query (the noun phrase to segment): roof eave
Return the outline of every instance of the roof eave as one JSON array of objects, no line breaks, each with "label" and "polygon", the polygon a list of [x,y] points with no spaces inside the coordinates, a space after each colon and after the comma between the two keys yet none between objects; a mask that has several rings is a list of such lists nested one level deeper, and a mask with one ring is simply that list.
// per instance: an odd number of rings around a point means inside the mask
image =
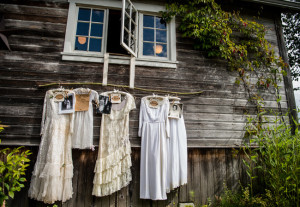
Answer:
[{"label": "roof eave", "polygon": [[294,2],[282,0],[244,0],[246,1],[258,3],[267,5],[277,7],[279,7],[283,10],[292,10],[298,12],[300,11],[300,3],[298,2]]}]

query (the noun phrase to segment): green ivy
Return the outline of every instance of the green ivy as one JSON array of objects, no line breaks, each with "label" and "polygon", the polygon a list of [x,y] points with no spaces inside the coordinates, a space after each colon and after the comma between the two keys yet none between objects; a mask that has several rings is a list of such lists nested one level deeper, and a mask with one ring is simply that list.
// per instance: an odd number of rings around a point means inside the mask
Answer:
[{"label": "green ivy", "polygon": [[250,81],[251,75],[255,75],[257,82],[253,85],[258,89],[273,87],[276,89],[277,99],[280,99],[278,90],[279,88],[277,83],[282,80],[278,77],[279,72],[285,75],[285,68],[287,65],[281,58],[276,56],[274,50],[265,38],[266,33],[266,29],[263,25],[256,22],[244,19],[236,12],[227,12],[222,10],[220,6],[213,0],[184,0],[178,1],[172,1],[166,5],[166,11],[162,13],[163,18],[168,22],[172,17],[176,16],[181,18],[179,29],[182,33],[183,37],[192,38],[194,42],[195,49],[203,50],[207,52],[208,56],[218,57],[224,59],[228,62],[228,69],[234,71],[238,71],[238,76],[236,80],[236,84],[243,83],[249,95],[249,100],[258,106],[258,114],[261,109],[262,98],[258,95],[257,90],[253,90],[253,86]]}]

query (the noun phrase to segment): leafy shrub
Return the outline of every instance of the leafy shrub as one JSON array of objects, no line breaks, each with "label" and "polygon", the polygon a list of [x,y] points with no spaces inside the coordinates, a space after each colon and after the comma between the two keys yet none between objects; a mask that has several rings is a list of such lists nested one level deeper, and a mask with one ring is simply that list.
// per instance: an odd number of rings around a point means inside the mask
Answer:
[{"label": "leafy shrub", "polygon": [[[0,161],[0,204],[2,205],[4,201],[9,199],[9,197],[14,198],[14,195],[15,191],[19,191],[25,186],[22,183],[26,181],[26,178],[24,177],[26,169],[29,165],[30,164],[26,164],[31,161],[27,158],[31,153],[29,150],[25,151],[20,150],[24,147],[19,147],[13,149],[7,148],[0,150],[0,156],[5,159],[1,160]],[[2,126],[1,128],[0,126],[0,133],[3,129]],[[1,139],[0,142],[1,144]]]}]

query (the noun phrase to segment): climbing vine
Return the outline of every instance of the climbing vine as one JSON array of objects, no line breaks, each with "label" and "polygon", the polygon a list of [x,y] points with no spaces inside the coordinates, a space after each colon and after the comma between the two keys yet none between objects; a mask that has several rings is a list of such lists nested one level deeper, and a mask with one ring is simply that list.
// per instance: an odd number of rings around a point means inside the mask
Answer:
[{"label": "climbing vine", "polygon": [[166,7],[166,11],[161,13],[167,23],[174,16],[180,17],[180,24],[179,29],[182,33],[184,37],[193,38],[195,49],[203,50],[207,52],[208,56],[212,56],[222,58],[228,62],[228,69],[232,71],[238,71],[238,76],[236,79],[236,84],[243,84],[251,102],[256,106],[257,114],[260,123],[263,110],[264,101],[260,94],[261,89],[273,91],[277,99],[279,109],[281,110],[280,103],[280,99],[278,82],[281,80],[280,72],[285,76],[287,64],[283,61],[281,57],[276,56],[274,50],[265,38],[266,34],[266,29],[263,25],[251,20],[243,19],[238,12],[231,12],[223,11],[220,6],[213,0],[186,0],[178,1],[174,0],[169,2]]}]

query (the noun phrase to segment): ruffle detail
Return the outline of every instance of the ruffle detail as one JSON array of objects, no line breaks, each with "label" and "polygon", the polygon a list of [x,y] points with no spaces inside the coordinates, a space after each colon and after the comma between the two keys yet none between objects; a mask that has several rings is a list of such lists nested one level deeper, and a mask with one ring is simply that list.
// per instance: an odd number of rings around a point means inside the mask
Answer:
[{"label": "ruffle detail", "polygon": [[[112,168],[117,165],[123,160],[124,160],[125,156],[129,156],[130,158],[131,150],[131,146],[129,141],[127,141],[127,143],[123,146],[119,148],[113,153],[104,158],[101,158],[96,161],[95,169],[94,171],[95,173],[99,173],[109,169]],[[131,164],[131,161],[130,162]]]},{"label": "ruffle detail", "polygon": [[64,202],[71,198],[73,193],[72,183],[73,173],[73,165],[69,164],[61,166],[60,164],[52,163],[40,164],[42,163],[36,163],[36,166],[44,166],[44,169],[34,169],[31,180],[31,184],[28,192],[28,196],[33,199],[49,204],[53,204],[55,201],[60,200]]},{"label": "ruffle detail", "polygon": [[98,196],[104,196],[109,195],[115,192],[128,185],[132,178],[130,167],[132,166],[131,158],[130,153],[131,155],[131,148],[129,140],[125,145],[117,149],[115,152],[104,158],[97,160],[94,172],[95,172],[93,183],[94,183],[93,190],[93,195]]},{"label": "ruffle detail", "polygon": [[128,169],[132,166],[131,159],[130,155],[128,155],[116,165],[111,168],[101,172],[95,172],[95,175],[93,183],[96,184],[106,184],[111,182],[116,178],[122,175],[123,174],[127,173]]},{"label": "ruffle detail", "polygon": [[117,177],[111,182],[104,184],[100,184],[94,183],[93,190],[92,194],[100,197],[110,195],[115,192],[128,185],[129,183],[132,179],[131,170],[129,169],[128,168],[127,172]]}]

